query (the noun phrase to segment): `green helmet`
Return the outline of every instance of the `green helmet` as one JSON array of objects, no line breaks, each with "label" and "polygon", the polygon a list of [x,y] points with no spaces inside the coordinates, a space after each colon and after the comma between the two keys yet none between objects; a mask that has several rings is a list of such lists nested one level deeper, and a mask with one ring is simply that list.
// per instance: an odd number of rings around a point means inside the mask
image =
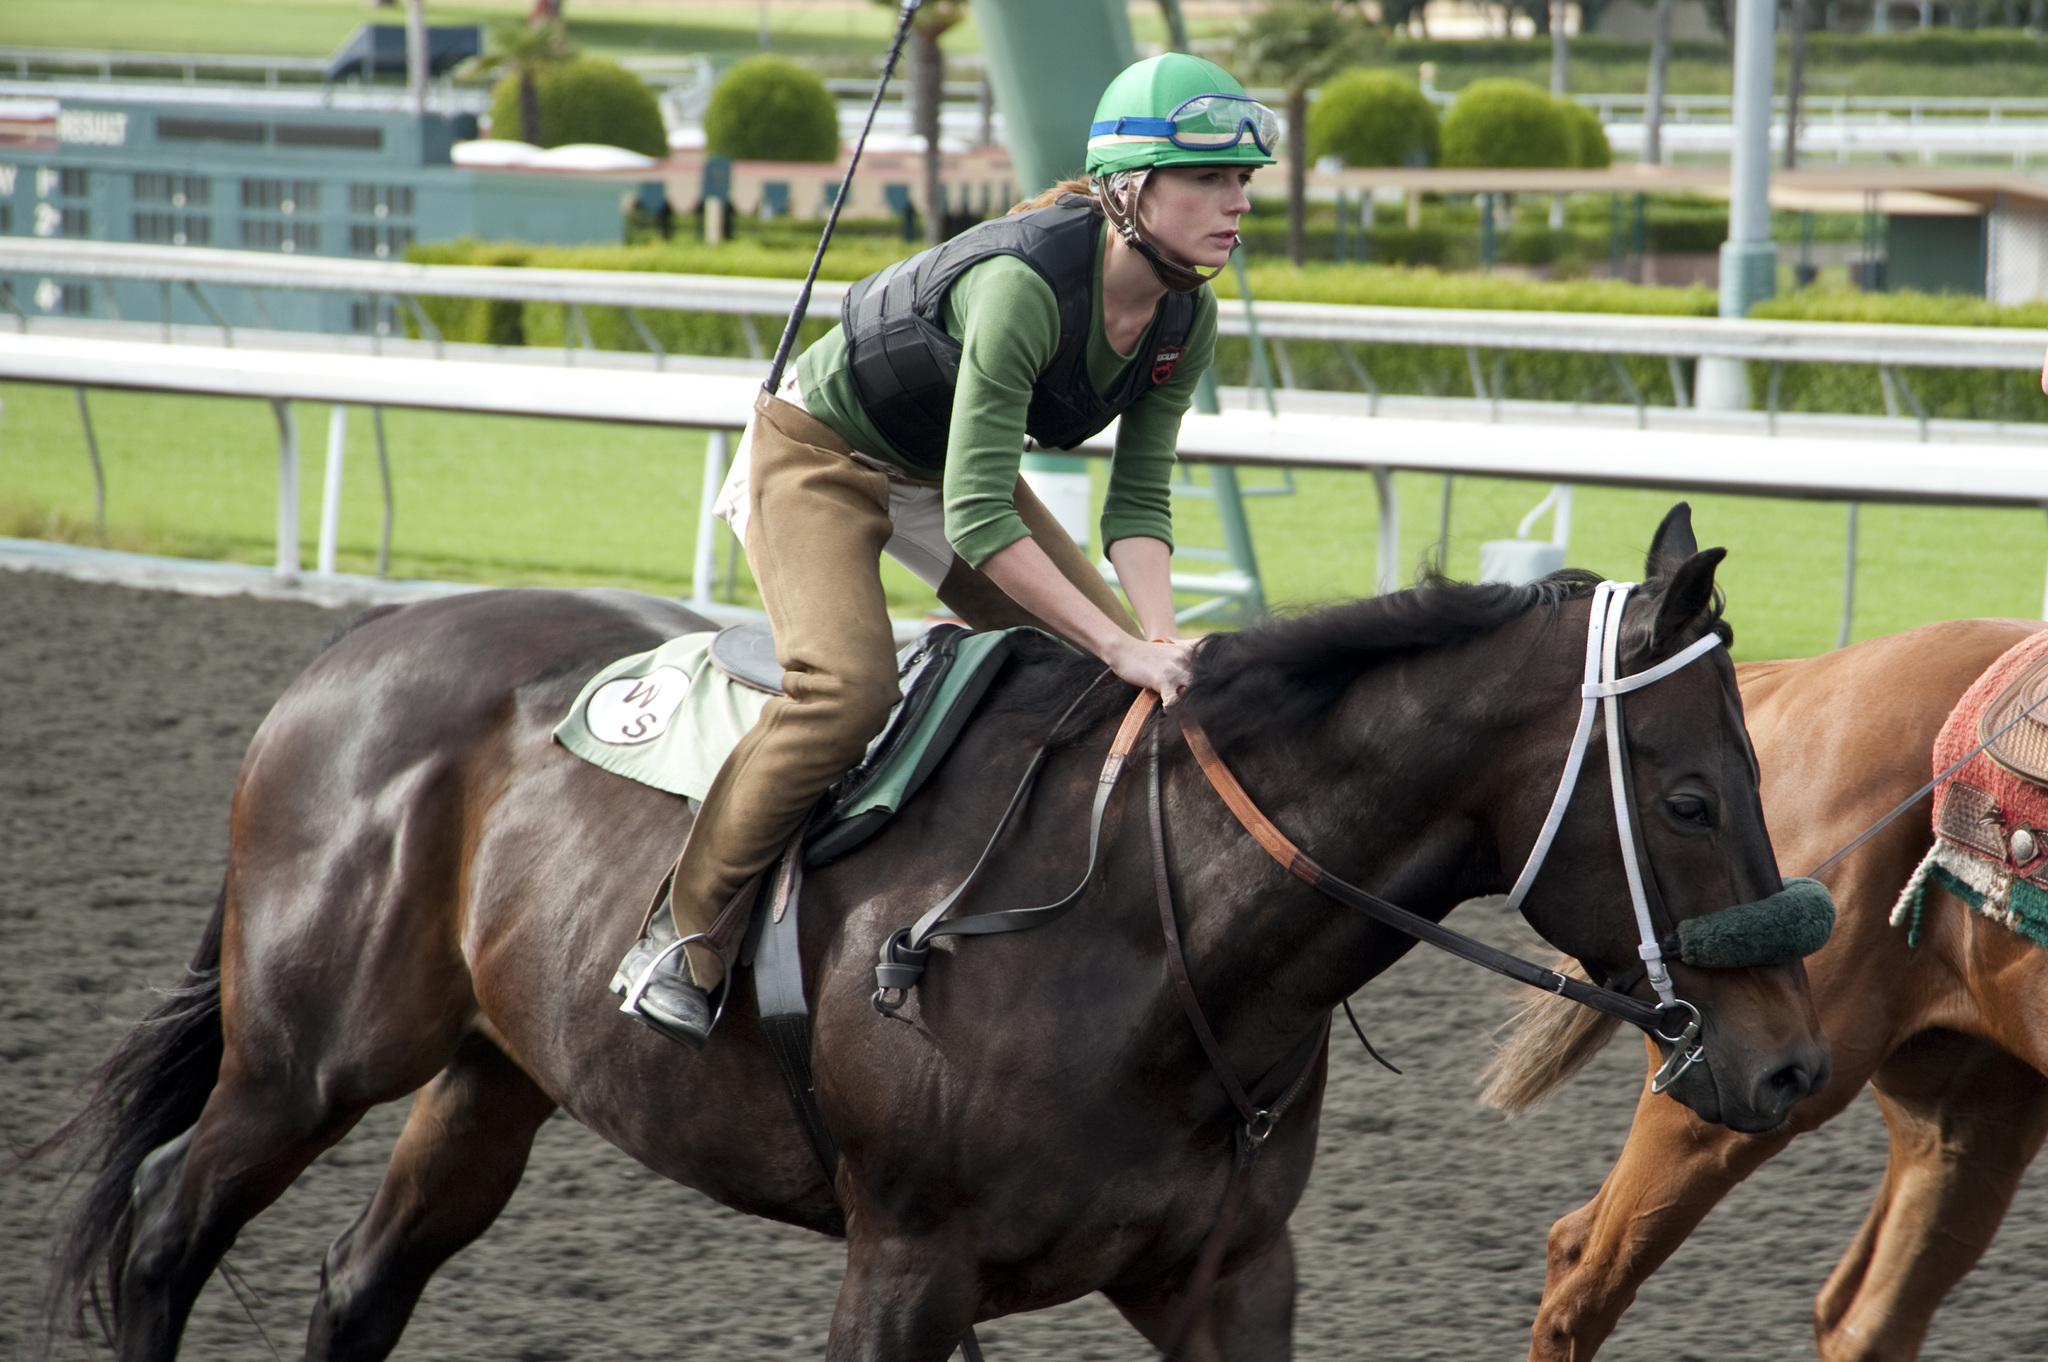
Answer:
[{"label": "green helmet", "polygon": [[1099,102],[1089,135],[1086,171],[1092,175],[1170,165],[1231,164],[1262,166],[1274,164],[1279,126],[1274,112],[1251,98],[1231,75],[1215,64],[1185,53],[1169,53],[1132,64],[1112,81]]}]

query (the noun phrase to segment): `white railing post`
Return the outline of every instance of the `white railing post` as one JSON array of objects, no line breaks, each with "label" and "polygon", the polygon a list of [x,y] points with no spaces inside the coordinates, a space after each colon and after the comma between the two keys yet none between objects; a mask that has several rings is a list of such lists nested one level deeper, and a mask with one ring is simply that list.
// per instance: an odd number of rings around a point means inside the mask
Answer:
[{"label": "white railing post", "polygon": [[691,579],[690,601],[694,604],[710,604],[715,573],[717,521],[714,508],[725,477],[729,457],[730,433],[724,429],[708,432],[700,490],[700,501]]},{"label": "white railing post", "polygon": [[296,583],[299,572],[299,528],[298,524],[299,478],[298,438],[290,400],[273,397],[270,401],[279,431],[280,446],[279,483],[276,530],[277,547],[276,576],[284,584]]},{"label": "white railing post", "polygon": [[347,406],[338,403],[331,406],[324,472],[316,571],[322,575],[331,576],[336,572],[336,555],[347,429]]},{"label": "white railing post", "polygon": [[1376,576],[1376,594],[1387,594],[1398,589],[1400,576],[1399,557],[1399,509],[1391,471],[1383,466],[1372,466],[1370,470],[1378,500],[1378,534]]}]

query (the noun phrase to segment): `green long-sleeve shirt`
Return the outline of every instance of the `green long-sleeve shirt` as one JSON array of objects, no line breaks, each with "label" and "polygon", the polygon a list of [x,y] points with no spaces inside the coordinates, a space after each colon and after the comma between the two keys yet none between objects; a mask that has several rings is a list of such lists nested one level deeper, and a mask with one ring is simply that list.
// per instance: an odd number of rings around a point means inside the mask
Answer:
[{"label": "green long-sleeve shirt", "polygon": [[[863,454],[895,464],[914,477],[942,483],[946,534],[955,551],[975,568],[1028,533],[1013,504],[1032,385],[1050,364],[1059,346],[1058,308],[1053,290],[1035,270],[1015,256],[997,256],[967,269],[951,287],[942,308],[942,325],[963,346],[943,469],[920,466],[894,447],[869,420],[853,386],[842,329],[835,328],[802,355],[797,369],[806,408]],[[1202,286],[1183,355],[1167,382],[1148,389],[1121,417],[1101,524],[1101,544],[1147,536],[1172,544],[1169,484],[1181,418],[1193,400],[1196,383],[1213,359],[1217,305],[1211,289]],[[1088,378],[1100,395],[1114,393],[1131,362],[1151,362],[1147,335],[1131,355],[1120,354],[1111,347],[1102,324],[1102,265],[1107,226],[1097,240],[1086,357]]]}]

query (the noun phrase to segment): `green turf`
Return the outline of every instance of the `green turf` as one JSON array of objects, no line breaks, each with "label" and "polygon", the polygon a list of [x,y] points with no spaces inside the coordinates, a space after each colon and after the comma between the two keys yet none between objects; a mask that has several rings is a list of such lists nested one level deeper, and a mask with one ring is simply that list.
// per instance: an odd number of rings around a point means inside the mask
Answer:
[{"label": "green turf", "polygon": [[[391,411],[386,417],[397,504],[392,575],[515,584],[614,583],[674,595],[687,591],[704,437],[631,427]],[[108,480],[108,540],[117,547],[256,563],[273,562],[277,434],[263,403],[95,392],[91,400]],[[2033,616],[2040,610],[2048,524],[2037,512],[1866,506],[1862,518],[1856,637],[1890,633],[1932,620],[1973,615]],[[1840,504],[1692,497],[1701,542],[1731,549],[1722,575],[1741,658],[1807,655],[1832,647],[1839,618],[1845,512]],[[1251,499],[1250,516],[1270,600],[1294,608],[1370,593],[1376,559],[1376,500],[1365,474],[1302,472],[1295,496]],[[0,534],[91,539],[92,480],[73,396],[66,389],[0,384]],[[1649,534],[1674,497],[1661,493],[1582,487],[1574,509],[1572,562],[1619,578],[1638,579]],[[1508,536],[1543,490],[1538,484],[1465,478],[1455,484],[1449,571],[1475,576],[1481,540]],[[351,418],[338,563],[343,571],[373,571],[380,503],[369,414]],[[1406,473],[1395,478],[1403,515],[1400,562],[1411,573],[1429,554],[1439,526],[1441,478]],[[313,564],[327,424],[326,408],[300,403],[302,561]],[[1174,510],[1183,544],[1220,544],[1213,506],[1183,497]],[[893,610],[910,616],[936,604],[911,576],[889,563],[884,571]],[[742,561],[737,600],[754,601]],[[1273,474],[1246,473],[1247,485],[1274,481]]]},{"label": "green turf", "polygon": [[[356,0],[0,0],[0,44],[97,49],[324,57],[335,50],[360,23],[402,23],[402,10],[373,8]],[[565,7],[573,42],[587,50],[612,55],[708,52],[738,56],[757,50],[757,8],[751,4],[710,5],[681,0],[641,5],[580,5],[572,0]],[[828,58],[870,54],[887,40],[893,14],[865,0],[845,0],[841,5],[770,8],[773,49],[793,56]],[[429,22],[441,25],[483,24],[528,13],[528,1],[448,3],[437,0],[429,8]],[[972,50],[979,45],[971,19],[946,37],[948,50]]]}]

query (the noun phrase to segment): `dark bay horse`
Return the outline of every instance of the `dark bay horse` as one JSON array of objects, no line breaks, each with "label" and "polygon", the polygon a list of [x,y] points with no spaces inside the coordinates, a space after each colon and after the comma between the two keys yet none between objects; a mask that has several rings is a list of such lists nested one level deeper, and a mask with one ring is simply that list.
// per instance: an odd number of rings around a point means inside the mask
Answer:
[{"label": "dark bay horse", "polygon": [[[1145,799],[1120,789],[1109,808],[1101,866],[1076,910],[1042,930],[938,946],[903,1025],[870,1008],[877,946],[961,876],[1030,755],[1100,667],[1051,643],[1011,663],[940,772],[883,834],[807,880],[801,951],[813,1008],[817,1102],[843,1156],[829,1183],[800,1132],[744,983],[710,1046],[694,1056],[622,1018],[605,986],[689,817],[686,803],[598,770],[550,743],[550,730],[598,666],[704,624],[672,603],[617,591],[533,591],[475,594],[381,613],[335,642],[283,696],[252,742],[233,798],[226,888],[187,980],[114,1054],[93,1100],[69,1128],[92,1173],[57,1269],[61,1311],[99,1300],[122,1362],[172,1358],[193,1300],[241,1229],[374,1105],[415,1094],[381,1189],[328,1251],[306,1350],[313,1359],[378,1359],[389,1353],[433,1270],[488,1227],[516,1188],[536,1128],[558,1105],[655,1171],[739,1209],[847,1238],[847,1267],[826,1350],[833,1359],[944,1359],[969,1323],[1101,1291],[1155,1344],[1168,1337],[1230,1174],[1236,1115],[1176,1002],[1156,911]],[[1529,587],[1432,585],[1217,639],[1164,733],[1192,713],[1267,813],[1333,870],[1432,918],[1506,885],[1538,834],[1577,715],[1591,578],[1569,572]],[[1162,742],[1168,855],[1193,980],[1230,1063],[1249,1083],[1326,1026],[1331,1009],[1412,945],[1292,880],[1241,831],[1178,742]],[[1730,664],[1720,649],[1629,699],[1630,769],[1642,843],[1673,918],[1691,918],[1779,890]],[[1696,1113],[1742,1130],[1768,1130],[1827,1075],[1826,1051],[1798,965],[1672,973],[1705,1016],[1704,1057],[1671,1091]],[[1265,1147],[1186,1357],[1277,1358],[1289,1352],[1294,1282],[1287,1222],[1310,1173],[1327,1052],[1317,1051],[1302,1098]],[[1105,683],[1058,737],[1037,795],[1002,844],[973,912],[1046,901],[1079,876],[1096,773],[1131,691]],[[1636,942],[1603,764],[1581,780],[1526,918],[1601,977],[1634,964]],[[1721,550],[1698,553],[1683,507],[1662,525],[1624,624],[1623,669],[1633,673],[1721,627],[1712,580]]]},{"label": "dark bay horse", "polygon": [[[1869,1083],[1890,1134],[1887,1169],[1865,1222],[1814,1302],[1818,1354],[1828,1362],[1915,1357],[1940,1301],[1987,1249],[2048,1124],[2048,952],[1931,887],[1918,948],[1888,922],[1894,903],[1931,843],[1929,804],[1924,801],[1847,858],[1829,877],[1839,914],[1832,941],[1808,962],[1811,989],[1834,1052],[1833,1079],[1776,1132],[1743,1135],[1712,1127],[1645,1093],[1621,1156],[1593,1201],[1559,1220],[1550,1233],[1548,1276],[1529,1356],[1549,1362],[1592,1358],[1646,1280],[1729,1191],[1798,1135],[1830,1121]],[[1802,661],[1739,666],[1748,725],[1762,765],[1765,814],[1784,869],[1799,874],[1819,864],[1928,779],[1935,736],[1964,691],[2006,650],[2045,625],[2038,621],[1970,620],[1932,625]],[[1534,1062],[1552,1075],[1558,1041],[1551,1036]]]}]

